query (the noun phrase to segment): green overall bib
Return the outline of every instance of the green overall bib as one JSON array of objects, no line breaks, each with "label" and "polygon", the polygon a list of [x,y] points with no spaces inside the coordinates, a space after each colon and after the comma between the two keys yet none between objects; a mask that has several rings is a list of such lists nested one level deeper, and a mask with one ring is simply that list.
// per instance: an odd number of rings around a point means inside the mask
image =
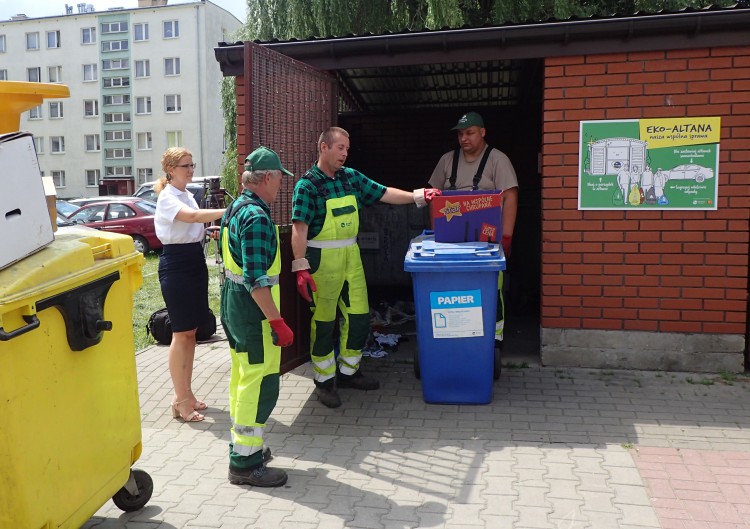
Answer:
[{"label": "green overall bib", "polygon": [[307,257],[311,267],[310,271],[318,290],[312,293],[311,355],[316,383],[323,383],[335,377],[336,369],[333,341],[337,307],[341,313],[339,355],[338,359],[339,371],[345,375],[352,375],[358,370],[362,354],[369,331],[369,306],[364,272],[356,239],[359,227],[359,217],[356,197],[351,195],[326,200],[326,215],[322,229],[314,238],[307,241]]},{"label": "green overall bib", "polygon": [[[263,436],[265,425],[278,400],[279,391],[281,348],[273,344],[270,325],[243,282],[243,270],[234,260],[230,251],[229,227],[222,225],[221,245],[226,271],[226,279],[222,288],[221,303],[221,317],[230,347],[231,361],[231,370],[229,386],[231,431],[230,464],[238,468],[252,468],[262,464]],[[276,306],[280,307],[279,276],[281,265],[278,228],[276,228],[276,251],[274,259],[266,274],[272,280],[271,293]]]}]

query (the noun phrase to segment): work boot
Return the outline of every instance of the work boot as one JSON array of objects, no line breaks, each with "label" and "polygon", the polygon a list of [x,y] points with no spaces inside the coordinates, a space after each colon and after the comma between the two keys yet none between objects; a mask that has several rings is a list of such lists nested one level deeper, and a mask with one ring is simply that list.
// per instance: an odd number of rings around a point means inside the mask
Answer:
[{"label": "work boot", "polygon": [[319,401],[329,408],[336,408],[340,406],[342,402],[339,396],[335,385],[331,379],[330,383],[316,384],[315,392],[319,399]]},{"label": "work boot", "polygon": [[379,389],[380,386],[379,381],[374,378],[363,375],[361,371],[357,370],[353,375],[345,375],[337,372],[337,386],[343,388],[350,388],[362,390],[374,390]]},{"label": "work boot", "polygon": [[276,487],[284,485],[287,481],[288,477],[286,472],[282,469],[270,468],[264,464],[255,468],[245,469],[235,468],[230,465],[228,475],[229,483],[236,484],[246,484],[261,487]]}]

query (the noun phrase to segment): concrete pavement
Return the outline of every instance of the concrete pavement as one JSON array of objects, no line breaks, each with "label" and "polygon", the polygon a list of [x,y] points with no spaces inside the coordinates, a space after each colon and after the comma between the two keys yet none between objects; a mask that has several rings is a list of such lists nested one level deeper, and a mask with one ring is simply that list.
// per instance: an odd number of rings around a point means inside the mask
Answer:
[{"label": "concrete pavement", "polygon": [[209,404],[205,422],[186,424],[172,418],[168,411],[171,393],[166,346],[153,346],[136,353],[143,423],[143,454],[135,466],[147,471],[154,480],[154,495],[142,511],[125,514],[108,501],[83,527],[88,528],[169,529],[173,528],[270,529],[404,529],[408,528],[493,529],[750,529],[750,378],[682,373],[546,368],[532,362],[521,369],[521,359],[508,357],[491,404],[478,406],[430,405],[423,402],[420,381],[414,378],[411,358],[417,341],[414,336],[385,358],[365,358],[365,370],[381,379],[381,391],[341,390],[344,405],[334,410],[323,407],[312,393],[312,371],[309,363],[283,376],[280,399],[269,424],[267,440],[276,458],[270,464],[289,470],[288,485],[274,490],[233,485],[227,482],[229,427],[227,383],[230,366],[227,342],[218,334],[215,342],[200,344],[196,354],[194,391]]}]

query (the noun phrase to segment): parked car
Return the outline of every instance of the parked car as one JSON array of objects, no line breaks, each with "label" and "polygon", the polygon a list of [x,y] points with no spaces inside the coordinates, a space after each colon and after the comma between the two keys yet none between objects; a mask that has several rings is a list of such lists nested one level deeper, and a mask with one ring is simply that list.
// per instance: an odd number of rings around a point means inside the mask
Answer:
[{"label": "parked car", "polygon": [[146,200],[129,197],[129,199],[89,204],[82,207],[68,217],[73,222],[101,230],[129,235],[133,238],[136,250],[145,254],[152,250],[157,250],[161,248],[163,243],[155,235],[154,216],[156,209],[155,203]]},{"label": "parked car", "polygon": [[60,199],[56,199],[56,208],[58,215],[61,215],[65,218],[81,207],[68,201]]},{"label": "parked car", "polygon": [[695,164],[683,164],[666,171],[667,176],[669,180],[692,179],[699,183],[703,182],[706,178],[713,178],[715,172],[710,168],[705,167]]},{"label": "parked car", "polygon": [[[187,188],[193,195],[200,207],[203,207],[202,201],[208,189],[219,189],[221,176],[206,176],[204,177],[193,177],[192,182],[187,184]],[[156,202],[157,198],[157,194],[153,191],[153,186],[159,181],[150,181],[143,184],[137,189],[133,196],[149,200]]]}]

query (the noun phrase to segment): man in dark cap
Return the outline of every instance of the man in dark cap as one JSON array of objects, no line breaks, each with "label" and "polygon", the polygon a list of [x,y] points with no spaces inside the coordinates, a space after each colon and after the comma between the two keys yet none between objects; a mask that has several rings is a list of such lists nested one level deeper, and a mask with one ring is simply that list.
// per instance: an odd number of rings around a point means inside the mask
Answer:
[{"label": "man in dark cap", "polygon": [[229,207],[222,218],[220,240],[225,266],[225,279],[221,293],[221,320],[229,342],[232,364],[229,384],[231,429],[229,482],[264,487],[277,487],[287,482],[287,473],[281,469],[267,467],[265,463],[270,459],[270,450],[264,447],[264,431],[266,423],[278,400],[279,390],[281,348],[293,344],[293,333],[280,315],[279,278],[281,263],[278,229],[270,217],[270,204],[276,199],[283,176],[294,176],[283,167],[277,154],[267,147],[259,147],[246,158],[242,180],[243,192]]},{"label": "man in dark cap", "polygon": [[[504,153],[488,145],[485,140],[486,131],[482,116],[475,112],[468,112],[460,117],[456,125],[450,129],[456,131],[459,147],[444,154],[437,164],[429,180],[429,186],[443,190],[502,190],[502,223],[503,231],[501,241],[506,260],[510,254],[518,204],[518,181],[512,163]],[[495,337],[497,347],[502,349],[503,339],[505,308],[502,292],[503,274],[499,275],[499,289]]]}]

